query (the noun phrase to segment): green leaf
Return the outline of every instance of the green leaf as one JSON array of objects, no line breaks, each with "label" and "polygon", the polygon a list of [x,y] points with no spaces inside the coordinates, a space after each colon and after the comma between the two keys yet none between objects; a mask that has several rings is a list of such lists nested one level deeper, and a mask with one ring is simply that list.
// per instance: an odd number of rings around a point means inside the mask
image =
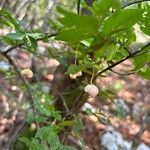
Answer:
[{"label": "green leaf", "polygon": [[118,11],[120,12],[116,12],[106,20],[103,26],[102,31],[105,35],[111,34],[117,32],[117,31],[121,31],[126,29],[132,26],[139,21],[142,17],[142,15],[143,11],[140,9],[125,9],[123,10]]},{"label": "green leaf", "polygon": [[51,150],[56,150],[60,147],[60,143],[59,138],[56,133],[52,131],[52,132],[49,133],[47,140],[51,147]]},{"label": "green leaf", "polygon": [[85,39],[80,42],[87,47],[91,47],[90,46],[93,40],[93,38],[88,38],[90,39]]},{"label": "green leaf", "polygon": [[106,15],[110,14],[110,9],[109,11],[110,8],[115,9],[120,9],[121,7],[120,1],[118,0],[98,0],[93,3],[94,14],[95,14],[102,17],[102,18],[108,16]]},{"label": "green leaf", "polygon": [[119,49],[119,50],[118,49],[118,47],[115,47],[117,46],[113,43],[106,42],[108,43],[106,44],[95,52],[96,55],[95,56],[99,59],[103,57],[107,59],[109,61],[116,58],[117,51],[119,51],[123,52],[122,51],[122,50]]},{"label": "green leaf", "polygon": [[128,47],[132,44],[131,43],[135,42],[136,38],[134,31],[135,30],[131,27],[126,30],[118,32],[115,34],[113,34],[113,37],[117,40],[115,41],[119,41],[120,44],[121,42],[124,46]]},{"label": "green leaf", "polygon": [[112,60],[115,56],[117,49],[114,44],[111,44],[111,45],[107,47],[106,54],[107,59],[108,61]]},{"label": "green leaf", "polygon": [[64,121],[58,124],[58,125],[60,128],[68,126],[70,126],[74,125],[75,121],[74,123],[74,119],[73,121]]},{"label": "green leaf", "polygon": [[64,145],[59,149],[62,150],[75,150],[77,149],[71,146]]},{"label": "green leaf", "polygon": [[119,0],[111,0],[112,2],[112,8],[116,11],[121,9],[121,1]]},{"label": "green leaf", "polygon": [[35,136],[35,138],[38,138],[43,139],[47,137],[52,130],[52,127],[50,126],[45,127],[39,128]]},{"label": "green leaf", "polygon": [[31,146],[31,142],[28,138],[24,137],[20,137],[22,138],[19,138],[19,142],[20,141],[26,144],[27,147],[30,147]]},{"label": "green leaf", "polygon": [[32,139],[32,140],[31,144],[29,148],[31,149],[29,150],[41,150],[43,147],[42,148],[41,143],[40,145],[36,139]]},{"label": "green leaf", "polygon": [[55,39],[64,41],[69,42],[78,42],[86,38],[89,38],[95,36],[97,34],[99,26],[98,23],[97,19],[92,16],[82,15],[78,15],[74,13],[69,12],[59,7],[57,7],[57,9],[60,13],[64,15],[64,17],[60,18],[59,19],[60,23],[64,26],[63,30],[57,35]]},{"label": "green leaf", "polygon": [[19,137],[19,141],[20,141],[26,144],[27,147],[31,150],[48,150],[48,148],[46,144],[39,144],[37,140],[34,139],[30,140],[28,138],[24,137],[20,138]]},{"label": "green leaf", "polygon": [[99,16],[103,17],[107,17],[105,16],[109,14],[109,10],[111,6],[111,2],[112,4],[111,0],[98,0],[94,2],[93,5],[94,13]]},{"label": "green leaf", "polygon": [[140,28],[145,34],[150,35],[150,29],[149,31],[150,27],[150,20],[149,22],[150,18],[150,14],[149,16],[150,12],[150,4],[146,3],[143,3],[144,6],[141,5],[142,9],[144,10],[144,14],[140,22],[139,21]]},{"label": "green leaf", "polygon": [[13,25],[9,22],[4,18],[3,19],[0,15],[0,26],[11,26]]},{"label": "green leaf", "polygon": [[78,73],[78,72],[83,70],[83,67],[81,66],[74,65],[70,65],[66,73],[69,74],[73,74]]},{"label": "green leaf", "polygon": [[85,113],[86,111],[87,115],[91,116],[92,114],[93,116],[93,112],[90,110],[92,109],[86,108]]},{"label": "green leaf", "polygon": [[41,123],[46,121],[47,119],[47,117],[41,116],[37,116],[35,120],[37,121],[35,122]]},{"label": "green leaf", "polygon": [[59,27],[60,29],[60,24],[52,19],[50,18],[48,18],[48,24],[51,26],[49,27],[56,31]]},{"label": "green leaf", "polygon": [[57,120],[61,121],[61,119],[62,119],[59,111],[53,111],[52,114],[53,117]]},{"label": "green leaf", "polygon": [[4,36],[5,37],[6,37],[12,40],[23,40],[23,39],[25,35],[25,33],[21,32],[17,32],[15,33],[10,33]]},{"label": "green leaf", "polygon": [[49,150],[48,146],[45,144],[40,144],[40,150]]},{"label": "green leaf", "polygon": [[3,41],[10,45],[12,45],[12,46],[17,44],[17,41],[14,40],[6,36],[3,36],[2,39]]},{"label": "green leaf", "polygon": [[27,120],[30,124],[31,123],[34,121],[34,115],[32,111],[29,111],[27,114]]},{"label": "green leaf", "polygon": [[78,65],[70,65],[66,73],[67,74],[74,74],[79,72],[80,71],[86,71],[88,69],[93,67],[93,64],[91,63],[86,63],[84,64],[76,66]]},{"label": "green leaf", "polygon": [[92,16],[82,15],[78,15],[74,13],[69,12],[59,7],[57,7],[57,9],[60,13],[64,15],[64,17],[63,18],[59,18],[60,23],[64,25],[65,27],[69,28],[73,28],[73,27],[77,29],[82,29],[84,33],[85,32],[93,34],[96,34],[98,30],[98,23],[97,19]]},{"label": "green leaf", "polygon": [[115,57],[112,59],[119,60],[123,59],[123,58],[128,56],[128,52],[123,48],[122,49],[121,47],[117,49],[116,52]]},{"label": "green leaf", "polygon": [[83,125],[82,119],[81,119],[79,115],[76,117],[76,123],[75,121],[76,124],[75,129],[78,131],[82,129]]},{"label": "green leaf", "polygon": [[138,57],[133,58],[134,70],[137,70],[143,67],[145,64],[150,62],[150,53],[145,53],[145,54],[137,56]]},{"label": "green leaf", "polygon": [[117,11],[121,8],[121,5],[119,0],[98,0],[94,2],[93,5],[93,11],[94,15],[98,16],[100,18],[98,19],[103,19],[107,17],[111,12],[110,13],[110,9],[111,7],[112,11],[115,11],[113,10],[114,8],[116,12]]},{"label": "green leaf", "polygon": [[13,17],[12,16],[7,10],[3,9],[1,9],[0,12],[0,22],[3,21],[3,23],[8,24],[6,25],[13,26],[14,27],[16,31],[21,31],[22,29],[20,24],[18,20],[17,20]]},{"label": "green leaf", "polygon": [[84,39],[86,39],[91,37],[93,36],[87,33],[83,32],[83,30],[75,29],[66,29],[68,30],[63,30],[54,38],[57,40],[59,40],[72,43],[78,42]]},{"label": "green leaf", "polygon": [[36,40],[39,39],[41,39],[45,37],[46,36],[42,33],[25,33],[30,37],[31,37]]},{"label": "green leaf", "polygon": [[[43,114],[45,116],[50,116],[51,114],[51,112],[46,108],[47,107],[40,103],[37,103],[36,108],[38,109],[39,113]],[[45,103],[45,105],[46,105],[46,104]]]},{"label": "green leaf", "polygon": [[24,37],[24,41],[29,51],[31,51],[36,50],[37,46],[37,41],[33,38],[30,36],[28,36],[27,33]]},{"label": "green leaf", "polygon": [[138,70],[138,74],[142,76],[144,78],[150,80],[150,68],[148,67],[143,67],[142,70],[141,68],[139,72]]}]

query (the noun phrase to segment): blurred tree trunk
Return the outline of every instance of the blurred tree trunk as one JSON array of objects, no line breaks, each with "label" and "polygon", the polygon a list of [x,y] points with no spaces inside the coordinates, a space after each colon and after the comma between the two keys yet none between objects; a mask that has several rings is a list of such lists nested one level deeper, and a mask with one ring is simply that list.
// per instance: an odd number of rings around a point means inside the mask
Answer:
[{"label": "blurred tree trunk", "polygon": [[[81,13],[84,14],[91,15],[91,13],[89,12],[90,11],[85,8],[82,8]],[[95,0],[85,0],[85,2],[88,6],[92,6],[92,5]]]},{"label": "blurred tree trunk", "polygon": [[85,0],[86,4],[90,6],[92,6],[92,5],[95,0]]}]

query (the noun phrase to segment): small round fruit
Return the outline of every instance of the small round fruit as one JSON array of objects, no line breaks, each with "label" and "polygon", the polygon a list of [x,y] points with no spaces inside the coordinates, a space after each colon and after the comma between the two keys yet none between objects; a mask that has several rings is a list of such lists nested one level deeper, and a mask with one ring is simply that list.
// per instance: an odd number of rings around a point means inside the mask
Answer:
[{"label": "small round fruit", "polygon": [[87,84],[89,85],[85,86],[84,91],[90,95],[92,97],[96,97],[98,95],[99,91],[99,89],[97,88],[98,87],[93,84]]}]

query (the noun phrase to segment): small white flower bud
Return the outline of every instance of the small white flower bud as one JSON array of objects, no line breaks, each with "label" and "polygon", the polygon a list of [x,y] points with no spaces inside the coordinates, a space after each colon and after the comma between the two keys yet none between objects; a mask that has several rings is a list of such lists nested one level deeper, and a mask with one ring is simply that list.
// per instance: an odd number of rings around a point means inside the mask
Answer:
[{"label": "small white flower bud", "polygon": [[33,72],[29,69],[23,69],[21,72],[21,74],[27,76],[28,78],[32,78],[33,76]]},{"label": "small white flower bud", "polygon": [[48,60],[47,65],[49,67],[56,67],[60,65],[60,63],[55,59],[52,58]]},{"label": "small white flower bud", "polygon": [[77,79],[75,78],[82,75],[82,72],[80,71],[75,74],[70,74],[70,78],[73,79]]},{"label": "small white flower bud", "polygon": [[35,123],[32,123],[30,126],[31,130],[33,131],[37,128]]},{"label": "small white flower bud", "polygon": [[82,72],[80,71],[77,73],[75,74],[78,76],[82,76]]},{"label": "small white flower bud", "polygon": [[15,91],[19,88],[17,86],[13,85],[11,88],[12,91]]},{"label": "small white flower bud", "polygon": [[96,97],[98,95],[99,91],[99,89],[93,84],[87,84],[89,85],[85,86],[84,91],[90,95],[92,97]]},{"label": "small white flower bud", "polygon": [[69,75],[71,79],[76,79],[77,75],[75,74],[71,74]]},{"label": "small white flower bud", "polygon": [[45,95],[42,95],[41,101],[43,104],[46,100],[45,99]]}]

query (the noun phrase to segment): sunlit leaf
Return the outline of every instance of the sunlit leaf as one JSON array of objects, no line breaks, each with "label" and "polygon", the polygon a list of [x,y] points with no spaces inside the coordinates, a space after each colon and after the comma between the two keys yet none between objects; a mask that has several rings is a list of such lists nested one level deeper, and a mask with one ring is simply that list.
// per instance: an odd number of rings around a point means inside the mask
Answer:
[{"label": "sunlit leaf", "polygon": [[14,18],[11,14],[12,13],[10,13],[6,10],[5,9],[1,9],[0,12],[0,23],[2,19],[3,23],[5,23],[6,24],[14,27],[16,31],[21,31],[22,29],[20,24],[19,21]]},{"label": "sunlit leaf", "polygon": [[142,76],[144,78],[150,80],[150,67],[143,67],[142,70],[141,68],[139,72],[138,70],[138,74]]},{"label": "sunlit leaf", "polygon": [[12,40],[23,40],[23,39],[25,35],[25,33],[21,32],[18,32],[14,33],[10,33],[3,37],[6,37]]},{"label": "sunlit leaf", "polygon": [[120,10],[120,11],[115,13],[106,20],[103,27],[102,32],[105,34],[111,34],[118,31],[121,31],[128,28],[132,26],[141,19],[143,12],[141,9],[123,9],[125,10]]}]

